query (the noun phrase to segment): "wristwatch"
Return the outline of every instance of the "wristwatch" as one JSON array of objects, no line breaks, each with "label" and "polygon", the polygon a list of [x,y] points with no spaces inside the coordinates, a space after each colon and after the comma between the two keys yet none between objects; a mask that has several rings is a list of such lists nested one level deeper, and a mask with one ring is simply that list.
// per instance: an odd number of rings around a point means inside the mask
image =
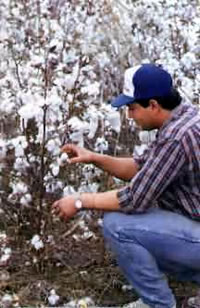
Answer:
[{"label": "wristwatch", "polygon": [[83,203],[81,199],[81,194],[80,193],[76,193],[72,196],[75,198],[75,204],[74,205],[77,210],[81,210],[83,207]]}]

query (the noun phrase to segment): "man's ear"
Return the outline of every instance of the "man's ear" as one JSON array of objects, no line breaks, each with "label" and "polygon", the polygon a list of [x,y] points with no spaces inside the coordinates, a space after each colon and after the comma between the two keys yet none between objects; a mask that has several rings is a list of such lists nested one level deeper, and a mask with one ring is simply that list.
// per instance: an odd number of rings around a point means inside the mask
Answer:
[{"label": "man's ear", "polygon": [[159,111],[160,110],[160,106],[156,100],[152,99],[149,100],[149,106],[153,109],[151,110],[157,111],[155,110]]}]

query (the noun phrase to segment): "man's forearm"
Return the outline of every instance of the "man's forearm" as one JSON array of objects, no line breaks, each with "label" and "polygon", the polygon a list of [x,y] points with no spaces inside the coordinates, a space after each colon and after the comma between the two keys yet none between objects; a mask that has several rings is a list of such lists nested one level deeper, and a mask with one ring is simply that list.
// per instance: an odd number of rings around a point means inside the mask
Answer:
[{"label": "man's forearm", "polygon": [[136,174],[138,170],[138,166],[137,165],[132,158],[126,157],[128,158],[118,158],[107,155],[97,154],[99,153],[94,153],[93,156],[93,163],[98,167],[109,173],[114,176],[123,180],[129,180]]},{"label": "man's forearm", "polygon": [[95,209],[113,211],[117,211],[120,209],[119,204],[119,202],[117,196],[117,190],[113,190],[111,191],[100,193],[85,193],[81,194],[81,200],[83,204],[83,208],[88,209]]}]

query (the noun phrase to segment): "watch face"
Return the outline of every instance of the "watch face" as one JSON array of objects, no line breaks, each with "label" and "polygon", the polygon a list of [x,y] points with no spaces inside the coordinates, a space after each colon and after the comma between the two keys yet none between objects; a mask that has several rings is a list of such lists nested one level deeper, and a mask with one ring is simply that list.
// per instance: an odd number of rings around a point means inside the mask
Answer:
[{"label": "watch face", "polygon": [[75,201],[75,206],[77,209],[81,209],[82,207],[82,201],[78,199],[78,200]]}]

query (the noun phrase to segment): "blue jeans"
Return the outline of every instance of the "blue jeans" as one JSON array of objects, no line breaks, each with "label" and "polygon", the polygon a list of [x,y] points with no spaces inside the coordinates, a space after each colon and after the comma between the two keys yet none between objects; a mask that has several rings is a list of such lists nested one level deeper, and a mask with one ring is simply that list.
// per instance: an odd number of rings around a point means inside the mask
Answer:
[{"label": "blue jeans", "polygon": [[172,308],[175,304],[175,299],[171,290],[168,285],[165,273],[173,274],[179,279],[183,280],[194,281],[200,285],[200,222],[196,222],[179,214],[159,209],[154,209],[142,214],[127,214],[116,212],[106,213],[104,217],[104,236],[106,241],[111,249],[115,254],[119,265],[125,276],[132,285],[143,301],[145,303],[151,307],[156,308]]}]

